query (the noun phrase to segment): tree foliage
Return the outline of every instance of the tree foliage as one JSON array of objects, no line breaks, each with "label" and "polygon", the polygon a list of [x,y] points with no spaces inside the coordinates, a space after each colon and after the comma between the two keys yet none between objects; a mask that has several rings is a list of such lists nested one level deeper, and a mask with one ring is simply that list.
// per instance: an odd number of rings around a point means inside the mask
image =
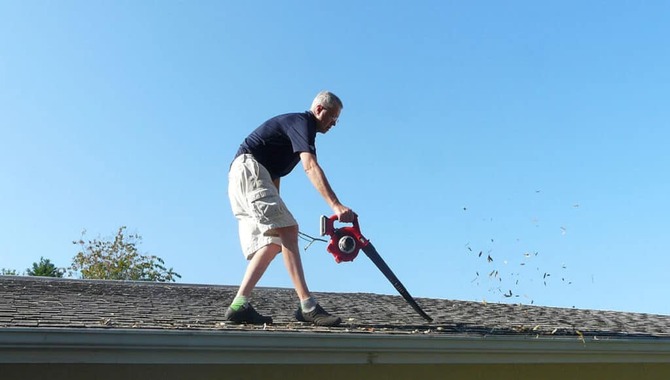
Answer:
[{"label": "tree foliage", "polygon": [[137,234],[126,234],[126,227],[122,226],[118,230],[117,234],[111,241],[96,239],[85,241],[83,231],[81,239],[72,243],[80,246],[80,250],[74,258],[70,270],[79,273],[83,279],[99,279],[168,282],[173,282],[182,277],[171,268],[167,269],[164,265],[164,261],[159,257],[152,255],[143,255],[138,252],[137,245],[141,243],[141,236]]},{"label": "tree foliage", "polygon": [[63,277],[65,270],[61,268],[57,268],[49,259],[45,259],[41,256],[39,263],[35,262],[32,266],[32,270],[31,268],[26,269],[26,274],[29,276],[58,277],[59,278]]},{"label": "tree foliage", "polygon": [[19,274],[16,270],[12,269],[4,268],[0,268],[0,275],[11,276],[18,276]]}]

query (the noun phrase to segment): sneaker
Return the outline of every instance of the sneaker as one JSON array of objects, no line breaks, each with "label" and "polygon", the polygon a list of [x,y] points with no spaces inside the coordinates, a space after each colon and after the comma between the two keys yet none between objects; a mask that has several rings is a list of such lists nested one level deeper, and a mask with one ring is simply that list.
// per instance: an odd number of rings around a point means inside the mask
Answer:
[{"label": "sneaker", "polygon": [[229,307],[224,315],[226,320],[234,323],[261,324],[270,324],[273,322],[272,317],[268,316],[264,316],[258,313],[251,305],[252,304],[247,303],[238,310],[234,310]]},{"label": "sneaker", "polygon": [[341,322],[341,318],[332,315],[325,311],[321,306],[317,304],[314,310],[310,312],[303,312],[301,308],[299,307],[295,314],[296,320],[303,322],[311,322],[319,326],[338,326]]}]

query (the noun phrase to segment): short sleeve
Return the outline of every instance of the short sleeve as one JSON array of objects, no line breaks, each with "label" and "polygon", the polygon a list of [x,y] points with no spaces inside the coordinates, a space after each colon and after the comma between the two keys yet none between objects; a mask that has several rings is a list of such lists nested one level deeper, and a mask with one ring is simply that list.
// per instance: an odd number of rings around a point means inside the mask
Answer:
[{"label": "short sleeve", "polygon": [[316,132],[315,128],[310,128],[310,123],[297,123],[287,130],[291,142],[294,153],[308,152],[316,155],[315,140]]}]

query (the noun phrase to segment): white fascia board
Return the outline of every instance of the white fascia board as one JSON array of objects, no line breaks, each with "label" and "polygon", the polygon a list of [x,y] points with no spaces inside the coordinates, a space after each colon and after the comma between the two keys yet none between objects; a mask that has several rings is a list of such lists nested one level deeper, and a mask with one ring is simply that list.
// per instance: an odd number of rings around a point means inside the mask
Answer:
[{"label": "white fascia board", "polygon": [[375,364],[466,364],[535,363],[670,363],[670,340],[621,338],[583,341],[578,337],[478,336],[415,334],[411,335],[250,331],[155,330],[95,329],[0,328],[0,363],[96,363],[141,364]]}]

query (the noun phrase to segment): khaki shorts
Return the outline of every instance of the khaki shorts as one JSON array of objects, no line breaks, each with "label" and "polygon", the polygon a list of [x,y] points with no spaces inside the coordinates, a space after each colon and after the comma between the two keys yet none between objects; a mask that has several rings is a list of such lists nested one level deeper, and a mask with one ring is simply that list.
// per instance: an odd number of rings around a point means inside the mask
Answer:
[{"label": "khaki shorts", "polygon": [[237,157],[232,163],[229,174],[229,183],[228,192],[232,210],[239,223],[239,234],[242,251],[247,259],[251,259],[257,250],[270,244],[282,244],[275,230],[279,228],[297,225],[296,221],[280,197],[277,189],[273,182],[267,169],[257,162],[251,154],[244,154]]}]

